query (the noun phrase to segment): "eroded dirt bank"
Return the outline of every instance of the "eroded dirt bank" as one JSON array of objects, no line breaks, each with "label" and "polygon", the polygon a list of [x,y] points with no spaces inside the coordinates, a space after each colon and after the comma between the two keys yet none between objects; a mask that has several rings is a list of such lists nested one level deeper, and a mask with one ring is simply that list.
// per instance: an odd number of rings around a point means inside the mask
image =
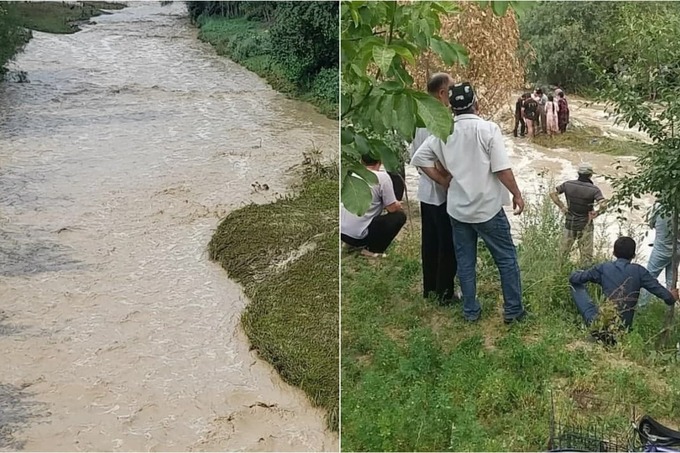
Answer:
[{"label": "eroded dirt bank", "polygon": [[[245,203],[269,201],[286,189],[285,169],[299,162],[310,141],[337,154],[337,123],[315,113],[312,107],[289,100],[269,88],[260,78],[214,53],[210,46],[197,41],[181,2],[163,8],[156,2],[132,2],[127,9],[97,19],[98,24],[73,35],[36,34],[11,69],[26,72],[31,83],[0,84],[0,352],[0,448],[12,450],[337,450],[337,436],[327,431],[322,411],[311,408],[303,393],[283,383],[273,369],[251,353],[238,319],[247,301],[218,265],[209,261],[205,248],[220,217]],[[254,193],[252,183],[266,183],[270,190]]]}]

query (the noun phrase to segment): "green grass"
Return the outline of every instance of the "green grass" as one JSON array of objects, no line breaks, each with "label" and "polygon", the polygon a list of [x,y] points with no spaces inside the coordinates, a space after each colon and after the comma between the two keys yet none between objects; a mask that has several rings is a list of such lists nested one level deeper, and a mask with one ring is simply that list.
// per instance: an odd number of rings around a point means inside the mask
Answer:
[{"label": "green grass", "polygon": [[618,139],[602,135],[602,130],[596,127],[584,126],[580,127],[570,127],[565,134],[558,134],[551,138],[543,133],[534,138],[534,142],[538,145],[553,149],[558,148],[566,148],[582,152],[589,152],[606,154],[614,156],[638,156],[642,155],[649,145],[639,141]]},{"label": "green grass", "polygon": [[62,34],[73,33],[80,30],[77,24],[80,21],[86,21],[93,17],[103,14],[102,9],[109,9],[113,10],[125,8],[125,4],[110,2],[84,2],[77,4],[70,5],[57,2],[17,2],[16,6],[19,20],[19,25],[29,29],[49,33]]},{"label": "green grass", "polygon": [[[338,179],[335,170],[328,176],[326,168],[317,167],[322,170],[307,175],[297,194],[266,205],[250,205],[230,213],[219,226],[209,245],[211,258],[220,262],[230,277],[242,285],[250,301],[242,317],[242,323],[253,346],[263,358],[272,364],[284,380],[303,389],[314,404],[327,409],[329,427],[337,431],[339,388],[338,363],[338,293],[339,289],[338,268]],[[315,248],[285,266],[280,265],[296,251],[311,244]]]},{"label": "green grass", "polygon": [[[420,232],[404,232],[385,260],[371,262],[357,256],[342,256],[342,448],[349,451],[545,451],[549,437],[550,393],[554,394],[560,418],[590,423],[597,419],[611,426],[612,432],[627,430],[628,407],[612,403],[624,401],[671,424],[680,425],[680,368],[675,355],[654,349],[654,337],[662,326],[666,308],[660,300],[636,315],[634,331],[622,337],[613,350],[584,341],[587,333],[570,298],[567,278],[574,266],[561,263],[558,249],[561,221],[549,200],[523,213],[522,242],[518,249],[523,285],[524,304],[533,315],[528,322],[510,327],[502,324],[500,285],[497,271],[487,250],[481,243],[478,264],[478,292],[483,304],[483,319],[477,324],[467,324],[462,317],[460,304],[452,308],[439,307],[421,298]],[[588,407],[587,397],[597,397],[613,404]],[[680,339],[676,331],[672,344]]]},{"label": "green grass", "polygon": [[226,56],[242,66],[264,78],[276,90],[287,95],[292,98],[312,103],[319,112],[333,119],[338,119],[338,104],[326,100],[316,95],[313,87],[303,90],[287,79],[284,68],[280,67],[273,58],[267,29],[262,23],[241,18],[231,19],[220,17],[207,17],[200,20],[200,26],[199,39],[213,45],[219,55]]}]

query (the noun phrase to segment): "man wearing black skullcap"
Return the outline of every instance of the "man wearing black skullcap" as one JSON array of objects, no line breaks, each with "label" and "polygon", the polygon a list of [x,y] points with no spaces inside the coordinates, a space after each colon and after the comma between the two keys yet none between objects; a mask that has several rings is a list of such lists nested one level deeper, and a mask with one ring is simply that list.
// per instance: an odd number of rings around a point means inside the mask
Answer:
[{"label": "man wearing black skullcap", "polygon": [[[524,202],[514,177],[499,126],[495,123],[484,120],[477,115],[477,100],[472,86],[468,83],[458,83],[449,88],[450,103],[455,116],[455,126],[452,134],[445,143],[436,137],[429,137],[415,153],[411,162],[438,183],[447,186],[447,211],[451,219],[459,277],[463,298],[463,315],[467,321],[477,321],[481,314],[481,306],[476,295],[476,266],[478,237],[482,239],[491,253],[499,270],[504,301],[504,320],[507,324],[524,319],[526,314],[522,302],[520,275],[516,251],[511,235],[510,226],[502,205],[510,203],[507,196],[509,190],[513,196],[512,203],[516,216],[524,210]],[[452,176],[448,179],[434,169],[436,160],[440,162]]]}]

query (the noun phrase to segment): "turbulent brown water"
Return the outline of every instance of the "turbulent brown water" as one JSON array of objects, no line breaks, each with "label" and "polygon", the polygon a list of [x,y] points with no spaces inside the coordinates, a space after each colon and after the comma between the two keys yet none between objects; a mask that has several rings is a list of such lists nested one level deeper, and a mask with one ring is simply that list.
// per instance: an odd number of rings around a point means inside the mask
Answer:
[{"label": "turbulent brown water", "polygon": [[[337,155],[337,125],[303,104],[285,99],[254,74],[215,54],[211,47],[198,41],[181,2],[165,7],[150,3],[132,3],[124,10],[96,18],[97,23],[73,35],[37,34],[9,69],[26,72],[30,83],[0,83],[0,357],[0,449],[55,450],[337,450],[337,436],[326,431],[322,411],[311,408],[303,393],[283,383],[271,367],[256,358],[239,326],[239,316],[247,302],[222,269],[207,259],[206,246],[221,216],[247,202],[265,202],[286,189],[286,169],[299,162],[311,143]],[[268,192],[253,192],[255,181],[269,185]]]}]

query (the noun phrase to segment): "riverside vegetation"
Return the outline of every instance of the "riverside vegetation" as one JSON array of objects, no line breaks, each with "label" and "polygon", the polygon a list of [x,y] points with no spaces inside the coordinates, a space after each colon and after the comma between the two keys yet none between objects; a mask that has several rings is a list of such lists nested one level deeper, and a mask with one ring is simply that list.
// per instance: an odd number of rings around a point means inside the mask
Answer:
[{"label": "riverside vegetation", "polygon": [[191,17],[200,28],[199,38],[213,45],[218,53],[226,56],[264,78],[278,91],[313,104],[324,114],[337,119],[339,82],[338,67],[338,5],[334,2],[313,1],[307,2],[262,2],[232,1],[228,2],[187,2]]},{"label": "riverside vegetation", "polygon": [[339,379],[338,370],[338,295],[339,289],[338,266],[338,170],[336,165],[321,165],[317,153],[311,153],[306,157],[301,185],[294,188],[295,194],[281,198],[274,203],[265,205],[250,205],[232,212],[220,224],[209,245],[211,259],[217,260],[225,269],[230,277],[242,285],[250,301],[243,315],[242,323],[253,346],[263,358],[272,364],[286,382],[297,386],[306,392],[313,404],[320,406],[327,410],[329,428],[338,430]]}]

